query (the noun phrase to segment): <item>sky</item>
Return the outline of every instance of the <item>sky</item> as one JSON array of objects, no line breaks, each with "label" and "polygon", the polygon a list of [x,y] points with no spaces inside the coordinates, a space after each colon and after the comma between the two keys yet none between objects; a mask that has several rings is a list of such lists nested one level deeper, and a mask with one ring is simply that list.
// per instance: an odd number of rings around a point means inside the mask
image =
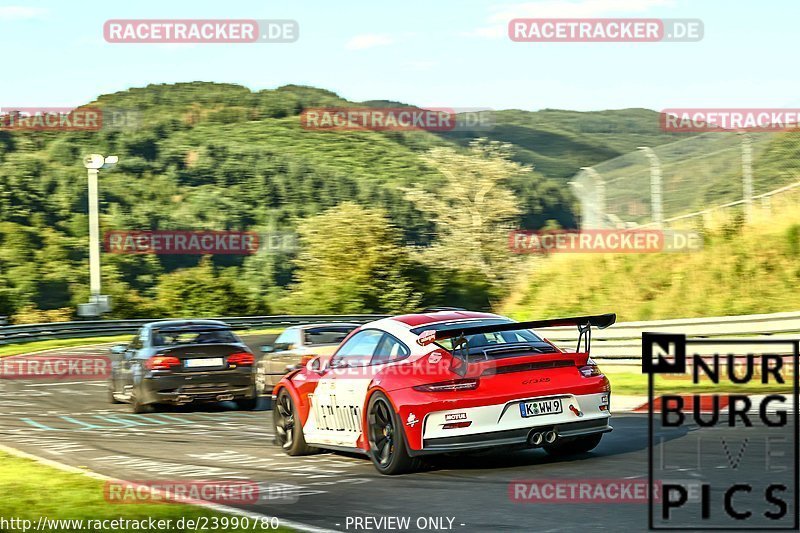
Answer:
[{"label": "sky", "polygon": [[[800,75],[796,67],[797,37],[800,3],[795,0],[749,1],[719,0],[547,0],[518,3],[479,0],[317,1],[230,0],[211,2],[174,0],[100,1],[53,1],[0,0],[0,48],[4,70],[0,82],[0,107],[64,107],[85,104],[100,95],[153,84],[201,80],[241,84],[253,90],[269,89],[288,84],[303,84],[330,90],[351,101],[394,100],[421,106],[537,109],[554,108],[584,111],[641,107],[657,110],[686,107],[786,107],[798,102]],[[590,17],[700,18],[706,30],[703,41],[678,43],[522,43],[510,41],[505,28],[511,18]],[[292,19],[298,21],[301,35],[295,43],[213,44],[125,44],[104,42],[103,23],[110,19],[152,19]]]}]

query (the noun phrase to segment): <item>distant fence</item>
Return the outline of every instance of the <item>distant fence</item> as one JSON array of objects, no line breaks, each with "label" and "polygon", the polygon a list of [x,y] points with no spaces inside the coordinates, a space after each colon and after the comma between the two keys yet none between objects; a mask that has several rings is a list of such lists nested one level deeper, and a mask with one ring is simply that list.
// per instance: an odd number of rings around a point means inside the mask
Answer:
[{"label": "distant fence", "polygon": [[740,206],[749,218],[758,199],[764,207],[769,207],[769,198],[800,186],[800,173],[795,165],[775,150],[776,133],[751,133],[711,132],[671,143],[640,149],[580,170],[569,182],[581,203],[581,226],[585,229],[660,226],[707,215],[717,210]]},{"label": "distant fence", "polygon": [[[592,331],[592,357],[600,359],[641,360],[641,336],[643,332],[679,333],[694,338],[717,339],[744,337],[750,340],[763,339],[778,339],[788,335],[793,339],[800,339],[800,312],[781,313],[737,316],[629,322],[618,323],[605,330]],[[576,338],[575,328],[569,327],[542,329],[541,334],[562,348],[574,348]],[[729,345],[704,344],[704,351],[710,353],[727,353],[730,349]]]}]

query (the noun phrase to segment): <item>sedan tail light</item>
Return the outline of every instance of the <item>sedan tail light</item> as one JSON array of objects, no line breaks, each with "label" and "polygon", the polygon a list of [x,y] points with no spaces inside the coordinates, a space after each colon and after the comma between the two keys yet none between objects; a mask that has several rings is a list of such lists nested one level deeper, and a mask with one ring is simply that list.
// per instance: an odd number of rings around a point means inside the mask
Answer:
[{"label": "sedan tail light", "polygon": [[238,352],[232,354],[228,356],[227,360],[229,365],[244,366],[251,366],[255,363],[255,358],[252,354],[245,352]]},{"label": "sedan tail light", "polygon": [[181,365],[181,361],[177,357],[167,356],[153,356],[146,360],[144,364],[145,368],[149,370],[170,370],[174,367],[178,367]]},{"label": "sedan tail light", "polygon": [[477,388],[479,381],[478,379],[458,379],[453,380],[422,385],[414,386],[413,389],[422,392],[448,392],[472,390]]}]

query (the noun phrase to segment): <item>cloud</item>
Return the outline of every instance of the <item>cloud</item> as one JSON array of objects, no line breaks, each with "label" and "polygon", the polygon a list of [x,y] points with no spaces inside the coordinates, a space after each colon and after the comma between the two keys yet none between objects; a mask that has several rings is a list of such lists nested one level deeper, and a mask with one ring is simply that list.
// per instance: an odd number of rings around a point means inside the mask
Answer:
[{"label": "cloud", "polygon": [[489,38],[501,38],[507,36],[507,26],[509,21],[515,18],[588,18],[622,14],[627,15],[645,12],[655,7],[674,5],[674,0],[542,0],[544,1],[513,4],[496,7],[487,21],[491,24],[462,34],[466,36]]},{"label": "cloud", "polygon": [[429,60],[414,60],[403,63],[406,67],[417,70],[429,70],[434,68],[438,66],[438,62]]},{"label": "cloud", "polygon": [[492,38],[501,38],[507,35],[507,25],[493,25],[474,29],[474,30],[466,32],[462,32],[461,35],[469,37]]},{"label": "cloud", "polygon": [[346,44],[345,48],[349,50],[360,50],[393,44],[395,41],[391,36],[383,34],[363,34],[352,37]]},{"label": "cloud", "polygon": [[22,6],[0,6],[0,21],[5,20],[19,20],[39,18],[48,12],[46,9],[42,8]]}]

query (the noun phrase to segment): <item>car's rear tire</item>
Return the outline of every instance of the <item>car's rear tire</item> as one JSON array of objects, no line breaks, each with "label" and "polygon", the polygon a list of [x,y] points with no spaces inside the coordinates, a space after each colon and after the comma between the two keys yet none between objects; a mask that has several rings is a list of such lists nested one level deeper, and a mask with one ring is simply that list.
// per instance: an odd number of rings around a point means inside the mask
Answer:
[{"label": "car's rear tire", "polygon": [[561,442],[557,442],[551,445],[545,445],[544,448],[547,453],[554,456],[562,456],[573,455],[587,452],[595,448],[600,442],[602,438],[602,433],[595,434],[577,437]]},{"label": "car's rear tire", "polygon": [[318,448],[308,446],[305,441],[302,424],[291,396],[286,389],[282,389],[279,394],[273,407],[273,414],[275,430],[275,441],[289,456],[298,456],[314,454],[320,451]]},{"label": "car's rear tire", "polygon": [[134,393],[131,399],[131,409],[134,414],[143,414],[152,413],[155,409],[154,404],[145,404],[141,403],[139,399],[139,395],[134,392]]},{"label": "car's rear tire", "polygon": [[400,417],[394,410],[387,397],[382,392],[376,392],[370,399],[367,410],[367,433],[370,449],[369,454],[377,470],[381,473],[387,475],[395,475],[412,472],[420,469],[422,465],[420,459],[409,456],[405,435]]}]

